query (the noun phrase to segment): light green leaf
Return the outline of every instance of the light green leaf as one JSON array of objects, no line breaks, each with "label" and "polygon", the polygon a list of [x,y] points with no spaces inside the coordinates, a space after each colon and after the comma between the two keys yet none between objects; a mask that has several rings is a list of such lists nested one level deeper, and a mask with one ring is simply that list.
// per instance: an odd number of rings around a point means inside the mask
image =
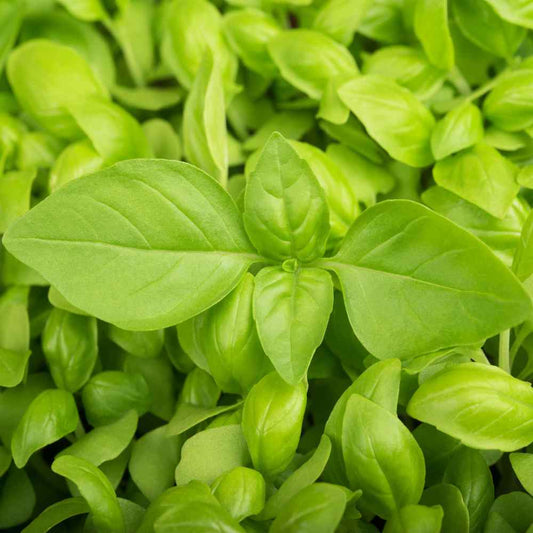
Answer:
[{"label": "light green leaf", "polygon": [[295,385],[305,376],[315,351],[322,342],[333,305],[333,284],[330,274],[324,270],[312,268],[301,268],[296,265],[291,268],[288,260],[283,267],[269,267],[260,271],[256,277],[256,286],[254,292],[254,316],[256,320],[258,334],[266,354],[281,377],[289,383]]},{"label": "light green leaf", "polygon": [[453,0],[451,5],[455,19],[462,33],[479,47],[495,55],[507,58],[512,56],[526,35],[525,29],[505,21],[499,16],[490,5],[490,0]]},{"label": "light green leaf", "polygon": [[508,73],[497,80],[496,84],[483,103],[483,111],[485,115],[493,124],[502,129],[508,131],[519,131],[533,126],[533,99],[532,95],[533,81],[533,70],[529,69],[521,69],[516,71]]},{"label": "light green leaf", "polygon": [[14,461],[18,468],[22,468],[34,452],[60,439],[75,430],[79,422],[78,413],[73,395],[69,392],[57,389],[50,389],[42,392],[32,401],[19,422],[14,432],[11,443],[11,450]]},{"label": "light green leaf", "polygon": [[153,118],[143,123],[142,126],[146,137],[153,153],[155,158],[178,160],[182,159],[182,141],[179,136],[170,123],[159,118]]},{"label": "light green leaf", "polygon": [[139,87],[133,88],[116,85],[111,90],[113,95],[122,105],[136,109],[152,111],[159,111],[166,108],[172,107],[179,103],[182,97],[182,93],[178,88],[172,87]]},{"label": "light green leaf", "polygon": [[94,429],[80,438],[75,442],[61,451],[56,457],[60,457],[66,455],[79,457],[88,461],[96,466],[100,466],[104,462],[110,461],[118,457],[127,447],[133,439],[137,426],[138,417],[135,411],[132,409],[115,422]]},{"label": "light green leaf", "polygon": [[249,464],[250,458],[241,427],[237,423],[204,430],[191,437],[183,444],[180,461],[175,470],[176,485],[184,485],[193,480],[198,480],[210,484],[221,475],[239,466],[245,466]]},{"label": "light green leaf", "polygon": [[19,103],[40,125],[61,138],[73,138],[80,135],[80,129],[68,111],[69,107],[76,104],[83,106],[83,101],[88,98],[105,101],[107,93],[87,62],[72,48],[42,39],[35,39],[20,46],[10,55],[7,65],[7,74],[12,89]]},{"label": "light green leaf", "polygon": [[415,94],[419,99],[426,99],[434,95],[442,86],[446,78],[446,72],[436,67],[430,63],[422,50],[412,47],[399,45],[384,47],[376,51],[365,60],[362,70],[364,74],[380,75],[392,79]]},{"label": "light green leaf", "polygon": [[268,52],[267,45],[269,41],[281,31],[279,24],[273,17],[262,11],[250,8],[230,11],[224,15],[223,28],[224,34],[230,46],[248,68],[265,77],[275,76],[277,70]]},{"label": "light green leaf", "polygon": [[164,334],[164,330],[144,331],[131,331],[125,330],[116,326],[110,325],[107,332],[110,339],[121,348],[128,353],[140,358],[154,358],[158,356],[163,348]]},{"label": "light green leaf", "polygon": [[374,0],[368,9],[359,28],[359,33],[370,38],[382,43],[393,44],[399,43],[404,40],[406,31],[405,27],[403,11],[404,7],[404,2],[400,0]]},{"label": "light green leaf", "polygon": [[249,516],[258,514],[263,509],[265,501],[265,481],[259,472],[245,467],[238,467],[222,475],[222,476],[212,484],[212,491],[222,505],[236,521],[240,522]]},{"label": "light green leaf", "polygon": [[88,513],[89,508],[84,498],[78,497],[61,500],[51,505],[44,510],[27,526],[22,531],[22,533],[45,533],[66,520],[75,516]]},{"label": "light green leaf", "polygon": [[523,487],[527,490],[530,495],[533,493],[533,454],[527,453],[511,453],[510,458],[511,464],[516,475]]},{"label": "light green leaf", "polygon": [[145,434],[134,443],[128,468],[131,477],[140,490],[151,502],[174,484],[174,472],[178,462],[181,443],[180,438],[168,435],[167,426],[161,426]]},{"label": "light green leaf", "polygon": [[[419,420],[436,426],[439,430],[460,440],[467,446],[480,449],[496,449],[504,451],[514,451],[533,442],[533,391],[529,383],[518,380],[496,367],[477,363],[469,363],[449,367],[421,385],[411,398],[407,408],[409,415]],[[498,419],[498,424],[493,423]]]},{"label": "light green leaf", "polygon": [[433,176],[437,184],[478,206],[493,216],[502,219],[506,214],[511,204],[519,191],[519,186],[516,182],[517,169],[510,161],[493,148],[484,144],[478,144],[473,147],[438,162],[433,169]]},{"label": "light green leaf", "polygon": [[278,132],[270,137],[263,150],[255,168],[248,179],[245,195],[244,222],[247,231],[256,248],[267,256],[277,260],[293,258],[302,261],[309,261],[321,256],[324,252],[329,231],[329,216],[325,195],[309,166]]},{"label": "light green leaf", "polygon": [[431,163],[433,159],[430,148],[430,137],[435,122],[432,115],[416,98],[410,91],[399,86],[393,81],[383,77],[374,75],[364,75],[349,82],[340,87],[339,94],[342,100],[365,126],[369,134],[396,159],[411,166],[422,167]]},{"label": "light green leaf", "polygon": [[299,442],[306,402],[306,386],[303,382],[295,386],[288,385],[273,371],[266,376],[253,387],[246,397],[242,417],[242,428],[254,466],[258,470],[266,477],[270,478],[284,471],[294,456]]},{"label": "light green leaf", "polygon": [[225,185],[227,181],[228,163],[228,149],[225,116],[224,91],[219,68],[215,58],[210,52],[206,52],[195,77],[191,90],[185,103],[183,115],[183,129],[184,153],[189,162],[199,167]]},{"label": "light green leaf", "polygon": [[414,21],[414,27],[417,38],[419,39],[428,57],[433,64],[439,68],[450,70],[454,65],[454,50],[453,43],[448,26],[448,4],[447,0],[417,0],[416,5]]},{"label": "light green leaf", "polygon": [[157,160],[124,162],[86,178],[73,181],[46,199],[10,228],[4,239],[4,244],[11,253],[40,272],[74,305],[102,319],[124,328],[141,330],[162,328],[181,322],[211,306],[232,290],[252,263],[260,259],[253,251],[243,229],[240,215],[231,199],[216,182],[200,171],[184,163]]},{"label": "light green leaf", "polygon": [[423,453],[409,431],[396,416],[377,404],[354,392],[348,399],[342,423],[342,448],[347,474],[351,487],[364,490],[360,502],[372,512],[383,518],[388,518],[395,512],[405,506],[419,501],[424,485],[425,470]]},{"label": "light green leaf", "polygon": [[472,104],[467,103],[454,109],[446,114],[441,120],[437,122],[431,136],[431,146],[433,154],[436,160],[440,160],[452,154],[481,142],[484,137],[483,118],[478,107]]},{"label": "light green leaf", "polygon": [[93,464],[82,458],[67,455],[57,458],[52,464],[52,471],[66,478],[74,483],[89,506],[92,518],[99,531],[103,533],[124,533],[124,519],[113,488],[106,476]]},{"label": "light green leaf", "polygon": [[5,63],[10,52],[16,41],[23,18],[23,8],[20,3],[3,0],[0,4],[0,24],[2,28],[2,32],[0,36],[0,74],[2,73]]},{"label": "light green leaf", "polygon": [[4,233],[13,222],[27,212],[30,207],[31,191],[33,182],[37,175],[35,169],[27,169],[29,170],[10,171],[0,176],[0,233]]},{"label": "light green leaf", "polygon": [[142,416],[149,408],[152,400],[148,386],[143,376],[138,373],[133,374],[117,371],[106,371],[94,375],[85,386],[82,391],[82,400],[88,422],[93,426],[100,426],[110,424],[123,417],[125,413],[133,409],[137,411],[138,416]]},{"label": "light green leaf", "polygon": [[292,498],[289,505],[282,509],[270,528],[270,533],[298,533],[304,531],[319,531],[323,533],[333,533],[339,524],[346,508],[347,499],[345,490],[341,487],[324,483],[316,483],[305,488]]},{"label": "light green leaf", "polygon": [[48,367],[57,386],[71,392],[76,392],[87,382],[91,375],[98,356],[97,322],[95,318],[73,314],[59,309],[53,309],[48,318],[42,335],[42,346]]},{"label": "light green leaf", "polygon": [[440,533],[469,533],[469,514],[460,490],[454,485],[447,483],[441,483],[432,486],[425,490],[421,498],[420,503],[429,506],[435,506],[440,505],[444,513]]},{"label": "light green leaf", "polygon": [[452,457],[444,473],[444,482],[454,485],[460,490],[469,514],[469,528],[471,532],[481,531],[494,499],[494,486],[491,472],[482,454],[478,451],[466,448],[461,448]]},{"label": "light green leaf", "polygon": [[82,20],[93,21],[101,20],[106,18],[107,14],[100,0],[58,0],[58,2],[64,6],[72,15]]},{"label": "light green leaf", "polygon": [[494,9],[503,19],[515,24],[528,28],[533,29],[533,5],[527,0],[484,0],[491,5]]},{"label": "light green leaf", "polygon": [[312,485],[321,475],[328,461],[331,450],[331,440],[325,435],[323,435],[317,448],[309,459],[289,476],[272,496],[268,500],[260,516],[262,519],[266,520],[277,517],[283,509],[289,506],[289,502],[302,490],[306,487]]},{"label": "light green leaf", "polygon": [[441,530],[441,525],[443,517],[443,509],[439,506],[428,507],[423,505],[407,505],[392,516],[383,529],[383,533],[433,533]]},{"label": "light green leaf", "polygon": [[321,6],[313,20],[312,28],[317,31],[324,33],[328,35],[343,45],[348,46],[352,40],[355,32],[370,8],[373,2],[369,0],[326,0]]},{"label": "light green leaf", "polygon": [[204,407],[186,403],[179,403],[177,407],[174,415],[166,427],[167,435],[179,435],[204,421],[224,413],[232,411],[238,408],[241,404],[240,402],[232,405],[223,405],[212,407]]},{"label": "light green leaf", "polygon": [[350,79],[358,74],[358,69],[353,57],[345,47],[320,32],[304,29],[282,31],[268,42],[268,49],[271,56],[284,79],[310,97],[317,100],[321,98],[329,80],[341,81]]},{"label": "light green leaf", "polygon": [[[316,263],[337,272],[342,287],[349,319],[358,338],[369,351],[378,358],[398,357],[405,359],[447,347],[480,343],[504,329],[521,323],[530,313],[530,305],[522,288],[506,267],[496,259],[490,250],[465,231],[420,205],[408,201],[396,200],[381,203],[367,210],[356,220],[337,255]],[[382,335],[384,326],[388,335]],[[427,324],[435,324],[430,330]]]},{"label": "light green leaf", "polygon": [[530,525],[533,523],[533,498],[523,492],[511,492],[498,497],[492,506],[484,529],[484,533],[531,533]]}]

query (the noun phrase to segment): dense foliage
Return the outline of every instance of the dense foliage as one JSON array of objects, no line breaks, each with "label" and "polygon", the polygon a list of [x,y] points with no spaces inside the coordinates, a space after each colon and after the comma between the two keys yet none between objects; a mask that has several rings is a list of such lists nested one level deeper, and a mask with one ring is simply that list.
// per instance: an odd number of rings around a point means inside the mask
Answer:
[{"label": "dense foliage", "polygon": [[0,530],[32,532],[181,533],[533,533],[533,522],[533,10],[530,0],[0,0],[0,382]]}]

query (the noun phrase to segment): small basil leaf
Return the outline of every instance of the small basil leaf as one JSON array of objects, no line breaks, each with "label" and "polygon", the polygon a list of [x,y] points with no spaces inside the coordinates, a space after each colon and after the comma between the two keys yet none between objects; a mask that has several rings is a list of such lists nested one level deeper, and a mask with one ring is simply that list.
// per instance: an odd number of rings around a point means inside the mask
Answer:
[{"label": "small basil leaf", "polygon": [[0,233],[4,233],[13,222],[28,211],[30,204],[32,184],[36,177],[36,173],[35,169],[29,169],[27,170],[13,171],[7,172],[0,176]]},{"label": "small basil leaf", "polygon": [[279,69],[284,79],[310,97],[317,100],[321,98],[329,80],[348,80],[358,74],[358,69],[353,57],[346,48],[323,34],[315,31],[304,29],[299,29],[281,32],[268,42],[268,49],[272,58]]},{"label": "small basil leaf", "polygon": [[431,146],[433,154],[436,160],[442,159],[454,153],[474,145],[482,141],[484,136],[483,119],[480,111],[478,107],[472,104],[467,104],[458,107],[446,114],[444,118],[437,122],[431,136]]},{"label": "small basil leaf", "polygon": [[22,531],[22,533],[41,533],[46,532],[65,521],[78,515],[89,513],[89,508],[84,498],[78,497],[61,500],[51,505],[45,509],[27,526]]},{"label": "small basil leaf", "polygon": [[448,26],[448,4],[447,0],[417,0],[414,18],[414,28],[416,35],[421,42],[427,56],[434,65],[445,70],[450,70],[454,65],[454,50],[453,43]]},{"label": "small basil leaf", "polygon": [[441,531],[441,525],[443,517],[443,509],[439,506],[428,507],[423,505],[408,505],[400,510],[387,521],[382,533],[432,533],[437,531]]},{"label": "small basil leaf", "polygon": [[444,513],[440,533],[469,533],[469,514],[460,490],[454,485],[447,483],[442,483],[432,486],[425,490],[421,498],[420,502],[427,506],[435,506],[440,505]]},{"label": "small basil leaf", "polygon": [[527,490],[530,495],[533,493],[533,454],[527,453],[511,453],[510,458],[511,464],[516,475],[523,487]]},{"label": "small basil leaf", "polygon": [[288,385],[274,372],[267,375],[253,387],[246,397],[242,417],[242,428],[254,466],[258,470],[266,477],[270,478],[284,471],[291,461],[298,445],[306,403],[306,386],[302,383],[295,386]]},{"label": "small basil leaf", "polygon": [[418,502],[423,491],[425,471],[423,454],[416,441],[408,430],[393,414],[361,395],[353,393],[347,402],[342,424],[342,450],[347,474],[351,487],[364,490],[360,501],[366,508],[384,518],[389,518],[396,511],[407,505]]},{"label": "small basil leaf", "polygon": [[121,348],[128,353],[141,358],[156,358],[162,350],[164,338],[164,330],[144,331],[130,331],[119,328],[116,326],[110,325],[107,332],[110,339]]},{"label": "small basil leaf", "polygon": [[239,466],[249,465],[250,459],[241,427],[237,424],[231,424],[204,430],[191,437],[182,445],[181,458],[175,470],[176,485],[184,485],[193,480],[198,480],[209,484],[214,482],[219,476]]},{"label": "small basil leaf", "polygon": [[128,412],[115,422],[94,429],[66,448],[61,451],[56,457],[60,457],[66,455],[80,457],[90,462],[96,466],[100,466],[104,462],[110,461],[118,457],[127,447],[133,439],[137,426],[138,417],[136,412],[133,410]]},{"label": "small basil leaf", "polygon": [[265,501],[265,481],[259,472],[245,467],[238,467],[224,474],[213,483],[212,487],[212,491],[222,505],[238,523],[249,516],[258,514],[263,509]]},{"label": "small basil leaf", "polygon": [[97,323],[95,318],[76,315],[60,309],[53,309],[48,318],[42,337],[42,345],[48,367],[57,386],[72,392],[79,390],[90,378],[98,356],[97,335]]},{"label": "small basil leaf", "polygon": [[8,472],[0,492],[0,528],[6,530],[20,525],[29,520],[33,512],[36,502],[36,493],[31,481],[25,470],[18,470],[13,466]]},{"label": "small basil leaf", "polygon": [[19,422],[13,434],[11,445],[12,456],[17,467],[22,468],[34,452],[58,440],[75,431],[79,422],[78,412],[74,398],[70,392],[57,389],[50,389],[42,392],[32,401]]},{"label": "small basil leaf", "polygon": [[183,120],[184,153],[190,163],[196,165],[225,185],[227,181],[228,151],[225,117],[224,91],[218,64],[214,56],[207,52],[200,65],[184,107]]},{"label": "small basil leaf", "polygon": [[145,434],[133,444],[131,456],[128,467],[128,471],[137,487],[152,502],[167,489],[174,485],[174,472],[178,463],[181,443],[180,439],[169,435],[165,426],[161,426]]},{"label": "small basil leaf", "polygon": [[293,258],[303,261],[309,261],[323,254],[329,231],[329,216],[325,195],[309,166],[279,133],[274,133],[264,147],[256,166],[248,179],[245,196],[244,222],[247,231],[256,248],[267,256],[279,260]]},{"label": "small basil leaf", "polygon": [[[533,413],[533,391],[529,383],[518,380],[496,367],[478,363],[468,363],[451,367],[436,375],[420,386],[411,399],[407,408],[409,415],[424,422],[434,425],[442,431],[462,441],[465,445],[480,449],[498,449],[504,451],[512,451],[528,445],[533,441],[533,424],[529,423],[529,412]],[[497,418],[502,421],[496,426],[492,423]]]},{"label": "small basil leaf", "polygon": [[527,494],[520,492],[511,492],[502,495],[497,498],[491,508],[484,530],[485,533],[530,533],[530,526],[533,522],[533,498]]},{"label": "small basil leaf", "polygon": [[365,126],[369,134],[373,138],[396,159],[411,166],[422,167],[431,163],[433,159],[430,148],[430,137],[435,122],[432,115],[416,98],[411,92],[389,79],[374,75],[365,75],[348,82],[339,88],[339,94],[342,100]]},{"label": "small basil leaf", "polygon": [[257,324],[257,330],[265,352],[281,377],[289,383],[295,385],[303,378],[306,373],[314,353],[322,341],[325,333],[329,317],[333,307],[333,284],[330,274],[321,269],[299,268],[292,272],[279,267],[269,267],[260,271],[256,278],[256,284],[254,292],[254,314]]},{"label": "small basil leaf", "polygon": [[290,504],[283,508],[273,523],[269,531],[273,533],[297,533],[303,531],[320,531],[324,533],[333,533],[339,524],[345,510],[347,501],[345,490],[341,487],[324,483],[316,483],[305,488],[290,500]]},{"label": "small basil leaf", "polygon": [[136,410],[139,416],[143,415],[149,408],[151,401],[150,391],[144,377],[138,373],[133,374],[117,371],[105,371],[93,376],[82,390],[82,400],[88,422],[93,426],[100,426],[110,424],[118,420],[127,412],[132,409]]},{"label": "small basil leaf", "polygon": [[306,487],[312,485],[321,475],[325,467],[329,457],[331,449],[331,440],[325,435],[323,435],[318,446],[311,457],[288,477],[279,488],[267,501],[265,507],[261,513],[260,518],[266,520],[274,518],[280,514],[284,508],[288,507],[291,500]]},{"label": "small basil leaf", "polygon": [[170,123],[159,118],[153,118],[143,123],[142,127],[155,158],[162,159],[180,160],[182,157],[182,142],[178,134],[173,128]]},{"label": "small basil leaf", "polygon": [[487,464],[480,452],[466,448],[462,448],[455,453],[448,465],[444,474],[444,482],[455,485],[462,493],[464,502],[468,510],[469,516],[469,531],[474,532],[481,531],[486,520],[490,508],[494,500],[494,487],[491,473]]},{"label": "small basil leaf", "polygon": [[52,471],[68,479],[74,483],[89,506],[94,523],[102,533],[124,533],[124,522],[122,513],[112,486],[103,473],[93,464],[82,458],[66,455],[55,460],[52,465]]}]

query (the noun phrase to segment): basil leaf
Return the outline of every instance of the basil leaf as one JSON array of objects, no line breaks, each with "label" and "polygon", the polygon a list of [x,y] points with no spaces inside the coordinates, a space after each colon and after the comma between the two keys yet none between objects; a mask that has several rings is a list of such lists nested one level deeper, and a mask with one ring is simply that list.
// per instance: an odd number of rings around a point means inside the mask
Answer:
[{"label": "basil leaf", "polygon": [[423,491],[425,470],[423,454],[415,440],[405,426],[390,412],[355,392],[348,398],[342,424],[342,450],[347,474],[351,487],[364,490],[360,501],[366,508],[384,518],[388,518],[404,506],[418,502]]},{"label": "basil leaf", "polygon": [[29,170],[12,171],[0,176],[0,233],[4,233],[15,220],[27,212],[30,206],[31,192],[32,184],[36,177],[36,172],[34,168]]},{"label": "basil leaf", "polygon": [[204,170],[223,184],[227,183],[228,150],[225,117],[224,93],[219,68],[213,55],[207,52],[200,65],[184,107],[183,125],[184,152],[188,161]]},{"label": "basil leaf", "polygon": [[480,531],[484,524],[491,506],[494,500],[494,487],[491,473],[485,460],[481,454],[477,451],[466,448],[462,448],[456,452],[450,461],[444,474],[444,481],[458,487],[461,492],[469,514],[469,531]]},{"label": "basil leaf", "polygon": [[503,19],[515,24],[523,26],[527,28],[533,28],[533,6],[526,1],[522,0],[484,0],[491,5],[494,9]]},{"label": "basil leaf", "polygon": [[414,28],[417,38],[420,40],[426,54],[431,62],[439,68],[450,70],[454,65],[454,50],[453,43],[448,26],[448,4],[447,0],[417,0],[414,17]]},{"label": "basil leaf", "polygon": [[[434,425],[442,431],[462,441],[465,445],[480,449],[497,449],[505,451],[513,451],[529,444],[533,441],[533,425],[529,423],[529,411],[533,409],[533,393],[530,384],[514,378],[496,367],[477,363],[468,363],[451,367],[438,374],[420,386],[411,399],[407,408],[408,413],[415,418]],[[501,420],[496,428],[493,422],[496,419]]]},{"label": "basil leaf", "polygon": [[296,533],[300,531],[320,531],[326,533],[334,533],[343,515],[346,505],[346,494],[342,487],[323,483],[318,483],[306,487],[291,499],[291,503],[281,511],[273,523],[269,531],[273,533]]},{"label": "basil leaf", "polygon": [[428,507],[421,505],[408,505],[400,510],[388,521],[383,531],[385,533],[428,533],[437,531],[441,531],[441,525],[443,517],[443,509],[439,506]]},{"label": "basil leaf", "polygon": [[520,131],[533,125],[533,99],[531,99],[531,89],[533,86],[533,70],[528,69],[524,69],[509,73],[498,80],[495,86],[484,101],[483,106],[483,111],[485,115],[493,124],[502,129],[508,131]]},{"label": "basil leaf", "polygon": [[50,389],[42,392],[32,401],[15,429],[11,442],[11,450],[14,462],[18,468],[22,468],[33,453],[42,448],[61,439],[70,433],[74,432],[80,422],[74,398],[71,393],[57,389]]},{"label": "basil leaf", "polygon": [[469,533],[469,514],[460,490],[454,485],[447,483],[443,483],[434,485],[425,490],[421,498],[421,503],[427,506],[435,506],[439,505],[443,509],[444,515],[442,519],[441,533]]},{"label": "basil leaf", "polygon": [[380,76],[372,75],[364,75],[346,83],[339,90],[339,95],[342,100],[365,126],[369,134],[388,152],[395,158],[402,162],[415,167],[422,167],[432,163],[432,157],[429,143],[432,130],[435,122],[433,116],[408,90],[401,87],[393,81]]},{"label": "basil leaf", "polygon": [[147,121],[142,124],[143,130],[153,153],[156,158],[178,160],[182,159],[182,142],[178,134],[173,128],[169,122],[158,118],[154,118]]},{"label": "basil leaf", "polygon": [[178,463],[181,444],[180,439],[169,435],[166,426],[161,426],[145,434],[133,444],[131,456],[129,461],[128,470],[135,484],[150,501],[154,501],[158,497],[167,489],[174,485],[174,472]]},{"label": "basil leaf", "polygon": [[[493,54],[503,57],[511,57],[525,37],[526,31],[525,29],[505,21],[492,8],[489,1],[483,0],[452,0],[452,6],[453,14],[462,33],[476,45]],[[483,24],[478,23],[483,19]]]},{"label": "basil leaf", "polygon": [[443,159],[452,154],[481,142],[484,136],[483,123],[482,115],[477,106],[469,104],[458,107],[446,114],[444,118],[437,122],[431,136],[431,146],[433,155],[437,161]]},{"label": "basil leaf", "polygon": [[133,439],[137,426],[138,417],[136,412],[133,410],[128,412],[115,422],[95,428],[75,442],[60,452],[56,457],[60,457],[64,455],[75,456],[84,459],[97,466],[117,458],[127,447]]},{"label": "basil leaf", "polygon": [[279,69],[284,79],[316,101],[321,98],[329,80],[346,80],[358,75],[358,69],[353,57],[346,48],[323,34],[315,31],[304,29],[298,29],[282,32],[270,39],[267,46],[273,61]]},{"label": "basil leaf", "polygon": [[[73,182],[48,198],[10,228],[4,239],[4,244],[13,255],[37,269],[74,305],[98,317],[128,329],[151,329],[165,327],[187,319],[220,300],[236,285],[250,264],[259,259],[253,252],[244,232],[238,211],[228,195],[208,176],[184,163],[164,161],[130,161]],[[72,208],[86,221],[82,224],[72,222]],[[192,278],[204,280],[191,295]],[[137,209],[137,201],[143,205],[142,210]]]},{"label": "basil leaf", "polygon": [[238,523],[249,516],[258,514],[263,508],[265,501],[265,481],[259,472],[245,467],[238,467],[223,475],[214,482],[212,486],[212,491],[221,504]]},{"label": "basil leaf", "polygon": [[36,502],[36,493],[31,481],[26,472],[12,467],[8,472],[0,492],[0,528],[6,530],[22,524],[31,518]]},{"label": "basil leaf", "polygon": [[110,424],[122,418],[124,414],[133,409],[137,411],[138,416],[142,416],[149,408],[151,401],[150,391],[144,377],[138,373],[133,374],[117,371],[105,371],[93,376],[82,390],[82,400],[88,422],[93,426],[100,426]]},{"label": "basil leaf", "polygon": [[323,340],[329,317],[333,307],[333,284],[329,273],[321,269],[303,268],[296,267],[293,271],[284,262],[284,268],[276,267],[265,268],[257,275],[254,293],[254,314],[257,324],[257,330],[265,352],[281,377],[289,383],[295,385],[304,377],[315,351]]},{"label": "basil leaf", "polygon": [[158,330],[142,332],[136,331],[130,331],[119,328],[116,326],[111,325],[108,330],[108,336],[113,342],[125,351],[137,357],[144,358],[156,358],[160,353],[163,347],[164,338],[164,334],[163,330]]},{"label": "basil leaf", "polygon": [[491,508],[484,530],[487,533],[498,533],[503,531],[511,533],[524,532],[529,533],[531,523],[533,523],[533,498],[522,492],[512,492],[502,495],[497,498]]},{"label": "basil leaf", "polygon": [[305,488],[313,484],[321,475],[325,467],[329,457],[331,449],[331,443],[329,438],[325,435],[323,435],[318,446],[311,457],[288,477],[279,488],[268,500],[261,514],[261,519],[267,520],[278,516],[294,497]]},{"label": "basil leaf", "polygon": [[253,387],[246,397],[242,417],[242,429],[254,467],[262,473],[265,477],[270,478],[284,471],[292,460],[299,442],[306,402],[306,387],[303,383],[293,386],[286,383],[273,371],[266,376]]},{"label": "basil leaf", "polygon": [[84,459],[67,455],[56,459],[52,465],[52,471],[66,478],[75,483],[82,496],[86,501],[90,509],[93,521],[101,533],[121,533],[125,531],[122,513],[112,486],[106,477],[96,466]]},{"label": "basil leaf", "polygon": [[42,338],[43,351],[50,371],[57,386],[72,392],[79,390],[90,378],[98,356],[97,335],[97,324],[95,318],[77,315],[55,308],[48,317]]},{"label": "basil leaf", "polygon": [[249,177],[245,194],[244,223],[251,240],[258,250],[266,256],[279,260],[293,258],[303,261],[309,261],[318,257],[324,253],[329,230],[329,218],[328,209],[324,193],[308,165],[279,133],[274,133],[264,147],[256,166]]},{"label": "basil leaf", "polygon": [[189,438],[183,445],[181,452],[181,458],[175,470],[176,485],[184,485],[193,480],[198,480],[207,483],[212,483],[221,475],[239,466],[245,466],[249,464],[250,458],[241,427],[237,424],[231,424],[204,430]]},{"label": "basil leaf", "polygon": [[523,487],[527,490],[530,495],[533,493],[533,455],[529,453],[512,453],[510,456],[510,461],[516,475]]},{"label": "basil leaf", "polygon": [[84,514],[89,512],[89,508],[85,500],[79,497],[61,500],[49,506],[45,509],[27,526],[22,531],[22,533],[41,533],[46,532],[68,519],[78,515]]},{"label": "basil leaf", "polygon": [[[523,290],[505,266],[495,259],[491,252],[476,239],[450,222],[419,205],[406,201],[392,201],[381,203],[364,212],[353,225],[337,255],[319,262],[321,266],[332,269],[338,275],[343,290],[348,316],[356,334],[366,348],[378,358],[398,357],[405,359],[446,347],[479,343],[505,328],[521,323],[530,312]],[[430,332],[427,329],[427,323],[440,324]],[[382,327],[386,324],[388,335],[382,335]],[[453,303],[460,300],[462,309]]]}]

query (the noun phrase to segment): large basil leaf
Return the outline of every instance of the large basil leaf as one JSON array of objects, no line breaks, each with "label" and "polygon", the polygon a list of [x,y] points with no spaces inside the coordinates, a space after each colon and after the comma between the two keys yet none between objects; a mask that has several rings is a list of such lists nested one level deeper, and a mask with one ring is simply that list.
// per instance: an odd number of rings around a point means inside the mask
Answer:
[{"label": "large basil leaf", "polygon": [[496,367],[477,363],[468,363],[451,367],[439,373],[421,385],[411,398],[407,410],[412,417],[435,426],[442,431],[460,440],[468,446],[480,449],[495,449],[512,452],[533,442],[533,391],[529,383],[518,380]]},{"label": "large basil leaf", "polygon": [[4,245],[19,259],[37,269],[74,305],[96,316],[126,329],[154,329],[169,326],[185,320],[217,302],[237,284],[250,264],[260,259],[253,251],[244,232],[238,211],[231,199],[213,179],[187,164],[161,160],[123,162],[86,178],[75,180],[46,199],[11,227],[4,238]]},{"label": "large basil leaf", "polygon": [[490,4],[499,15],[504,19],[512,23],[523,26],[527,28],[533,29],[533,6],[529,0],[484,0]]},{"label": "large basil leaf", "polygon": [[[404,359],[446,347],[479,343],[508,327],[521,323],[532,312],[526,294],[513,275],[489,250],[470,234],[420,205],[407,201],[398,200],[380,203],[364,212],[353,225],[337,255],[317,263],[336,272],[342,287],[349,319],[359,339],[372,354],[379,358],[399,357]],[[387,328],[387,335],[383,335],[383,327]],[[427,328],[430,323],[436,327]]]},{"label": "large basil leaf", "polygon": [[321,256],[324,252],[329,231],[329,213],[324,192],[309,166],[279,133],[273,133],[265,146],[255,168],[249,176],[245,194],[244,221],[247,232],[257,249],[267,256],[279,260],[293,258],[303,261],[309,261]]},{"label": "large basil leaf", "polygon": [[395,512],[405,506],[419,501],[424,485],[425,470],[423,454],[416,441],[409,431],[395,415],[365,397],[356,393],[351,395],[347,402],[342,424],[342,448],[346,471],[351,488],[364,490],[360,501],[367,509],[383,518],[389,518]]},{"label": "large basil leaf", "polygon": [[387,78],[375,75],[363,75],[341,86],[339,90],[339,95],[342,100],[365,126],[369,134],[396,159],[411,166],[422,167],[431,163],[433,159],[430,147],[430,137],[435,121],[432,114],[421,104],[411,92]]},{"label": "large basil leaf", "polygon": [[329,273],[321,269],[293,267],[289,270],[289,265],[283,268],[277,267],[268,267],[258,272],[254,294],[254,314],[257,324],[257,331],[265,352],[281,377],[291,384],[297,384],[305,375],[315,351],[322,342],[333,306],[333,283]]}]

